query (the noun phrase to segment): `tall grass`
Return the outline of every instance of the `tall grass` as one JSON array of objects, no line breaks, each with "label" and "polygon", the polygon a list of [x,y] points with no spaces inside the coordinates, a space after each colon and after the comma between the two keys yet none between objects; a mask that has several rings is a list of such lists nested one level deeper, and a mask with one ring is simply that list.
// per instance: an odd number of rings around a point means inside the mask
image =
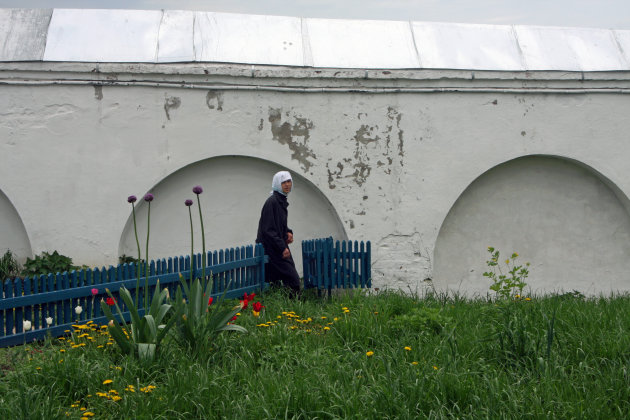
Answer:
[{"label": "tall grass", "polygon": [[91,330],[77,330],[64,340],[0,350],[0,414],[5,418],[80,418],[87,412],[97,418],[140,418],[163,419],[216,418],[298,418],[302,419],[373,418],[628,418],[630,411],[630,297],[624,295],[589,299],[573,295],[553,296],[505,301],[473,300],[434,294],[422,298],[396,293],[350,293],[325,300],[312,296],[296,302],[278,292],[263,295],[264,310],[258,318],[245,309],[236,322],[249,330],[249,334],[226,334],[218,336],[207,353],[194,356],[175,342],[167,342],[156,363],[141,365],[136,358],[121,355],[106,334]]}]

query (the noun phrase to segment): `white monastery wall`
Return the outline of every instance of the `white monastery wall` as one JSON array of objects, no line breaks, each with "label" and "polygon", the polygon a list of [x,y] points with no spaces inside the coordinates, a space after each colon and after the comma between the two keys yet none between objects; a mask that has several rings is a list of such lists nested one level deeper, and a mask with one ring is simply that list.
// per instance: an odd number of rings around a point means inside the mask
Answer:
[{"label": "white monastery wall", "polygon": [[[519,252],[519,260],[532,262],[529,283],[534,293],[577,290],[588,295],[630,290],[629,146],[630,120],[630,70],[623,56],[616,61],[617,71],[581,71],[579,67],[590,50],[582,48],[568,71],[512,69],[536,61],[532,40],[546,31],[521,29],[523,58],[493,70],[337,68],[208,63],[104,63],[53,61],[50,55],[64,53],[58,44],[37,50],[49,60],[2,59],[16,51],[0,50],[0,251],[9,248],[21,258],[53,249],[72,257],[78,265],[115,265],[120,254],[136,255],[127,195],[153,193],[150,258],[186,254],[190,251],[189,221],[184,199],[193,198],[192,187],[200,183],[208,250],[247,244],[254,241],[260,209],[268,194],[273,173],[285,168],[295,175],[295,191],[290,195],[289,221],[296,234],[293,251],[300,266],[300,240],[318,237],[372,241],[373,286],[422,292],[428,288],[486,295],[489,284],[483,276],[488,245],[498,247],[504,255]],[[413,24],[415,40],[444,42],[448,27]],[[323,45],[311,39],[312,61],[327,63]],[[312,37],[325,37],[326,21],[312,20],[309,27]],[[141,242],[145,236],[146,204],[137,206]],[[417,62],[440,63],[441,56],[421,53]],[[195,250],[202,249],[195,206]],[[513,33],[502,29],[503,42],[508,46]],[[595,31],[596,38],[610,40],[609,33]],[[490,40],[493,32],[485,27],[479,33]],[[470,33],[470,27],[455,27],[455,32]],[[291,32],[306,28],[292,22]],[[630,40],[620,32],[616,42]]]}]

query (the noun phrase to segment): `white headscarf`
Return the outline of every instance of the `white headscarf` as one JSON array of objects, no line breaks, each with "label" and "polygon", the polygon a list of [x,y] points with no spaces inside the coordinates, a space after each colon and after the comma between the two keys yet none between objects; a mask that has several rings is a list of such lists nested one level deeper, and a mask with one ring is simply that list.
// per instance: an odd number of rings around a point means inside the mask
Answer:
[{"label": "white headscarf", "polygon": [[287,171],[280,171],[275,174],[272,181],[272,189],[271,193],[272,195],[275,190],[281,194],[286,196],[282,189],[282,183],[288,180],[292,180],[291,174]]}]

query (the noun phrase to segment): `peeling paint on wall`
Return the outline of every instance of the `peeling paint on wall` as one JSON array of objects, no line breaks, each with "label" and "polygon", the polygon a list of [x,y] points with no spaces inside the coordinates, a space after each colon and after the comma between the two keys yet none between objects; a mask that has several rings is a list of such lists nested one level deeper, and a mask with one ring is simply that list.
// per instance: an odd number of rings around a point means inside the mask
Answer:
[{"label": "peeling paint on wall", "polygon": [[206,104],[209,109],[212,110],[216,109],[218,111],[222,111],[224,102],[223,97],[223,93],[214,91],[208,91],[206,98]]},{"label": "peeling paint on wall", "polygon": [[179,108],[181,104],[181,99],[178,97],[172,96],[174,97],[167,97],[165,98],[164,109],[168,120],[170,120],[170,110]]},{"label": "peeling paint on wall", "polygon": [[[389,106],[384,116],[380,115],[370,117],[366,112],[357,113],[357,118],[361,123],[350,139],[354,144],[354,149],[351,156],[336,162],[329,161],[326,166],[328,174],[328,185],[330,189],[336,188],[336,180],[348,179],[358,186],[363,186],[370,176],[374,167],[371,162],[375,161],[376,168],[381,168],[386,175],[391,175],[394,162],[394,157],[399,156],[396,162],[401,168],[404,164],[404,132],[400,127],[402,115],[396,107]],[[349,168],[344,175],[345,168]],[[367,121],[374,122],[370,125]],[[379,121],[384,127],[379,126]]]},{"label": "peeling paint on wall", "polygon": [[268,119],[271,124],[271,129],[273,140],[278,141],[280,144],[287,145],[292,152],[291,158],[298,161],[303,170],[307,172],[313,163],[310,159],[316,159],[315,153],[309,148],[310,130],[315,127],[312,121],[299,115],[290,110],[284,112],[284,116],[288,121],[282,121],[283,117],[283,112],[281,108],[270,108],[268,112]]},{"label": "peeling paint on wall", "polygon": [[432,270],[431,250],[424,243],[422,236],[419,232],[414,232],[409,234],[403,233],[390,234],[375,242],[373,262],[372,268],[375,285],[384,285],[404,288],[409,284],[407,279],[412,278],[420,280],[424,279],[427,280]]}]

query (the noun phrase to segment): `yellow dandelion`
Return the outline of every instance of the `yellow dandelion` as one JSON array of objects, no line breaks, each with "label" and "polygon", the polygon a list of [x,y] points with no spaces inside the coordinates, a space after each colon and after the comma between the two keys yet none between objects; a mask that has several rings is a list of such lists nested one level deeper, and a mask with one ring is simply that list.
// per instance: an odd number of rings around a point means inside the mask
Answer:
[{"label": "yellow dandelion", "polygon": [[63,341],[67,340],[66,339],[65,337],[59,337],[58,340]]},{"label": "yellow dandelion", "polygon": [[411,348],[412,347],[406,346],[403,348],[407,351],[411,351],[413,349]]},{"label": "yellow dandelion", "polygon": [[527,301],[531,301],[531,298],[530,297],[526,297],[525,300]]},{"label": "yellow dandelion", "polygon": [[379,313],[380,312],[377,311],[373,312],[375,315],[378,315]]},{"label": "yellow dandelion", "polygon": [[104,348],[104,346],[102,345],[98,345],[97,348]]},{"label": "yellow dandelion", "polygon": [[434,365],[433,368],[434,370],[438,370],[438,367]]},{"label": "yellow dandelion", "polygon": [[410,364],[414,365],[418,365],[418,362],[416,361],[414,361]]},{"label": "yellow dandelion", "polygon": [[112,384],[113,382],[113,380],[109,379],[107,379],[103,381],[102,384],[105,385]]},{"label": "yellow dandelion", "polygon": [[71,404],[71,408],[75,408],[78,407],[78,404],[74,403],[76,404]]},{"label": "yellow dandelion", "polygon": [[370,357],[374,355],[374,352],[372,351],[367,351],[366,354],[367,357]]},{"label": "yellow dandelion", "polygon": [[277,317],[277,319],[281,319],[282,318],[279,314]]},{"label": "yellow dandelion", "polygon": [[118,392],[114,389],[112,389],[108,391],[110,394],[118,395]]},{"label": "yellow dandelion", "polygon": [[122,397],[116,395],[112,397],[111,396],[111,400],[116,401],[118,401],[122,399]]},{"label": "yellow dandelion", "polygon": [[330,330],[330,327],[327,326],[322,329],[324,330]]},{"label": "yellow dandelion", "polygon": [[94,415],[94,413],[89,411],[87,411],[83,413],[83,416],[86,417],[93,417]]}]

